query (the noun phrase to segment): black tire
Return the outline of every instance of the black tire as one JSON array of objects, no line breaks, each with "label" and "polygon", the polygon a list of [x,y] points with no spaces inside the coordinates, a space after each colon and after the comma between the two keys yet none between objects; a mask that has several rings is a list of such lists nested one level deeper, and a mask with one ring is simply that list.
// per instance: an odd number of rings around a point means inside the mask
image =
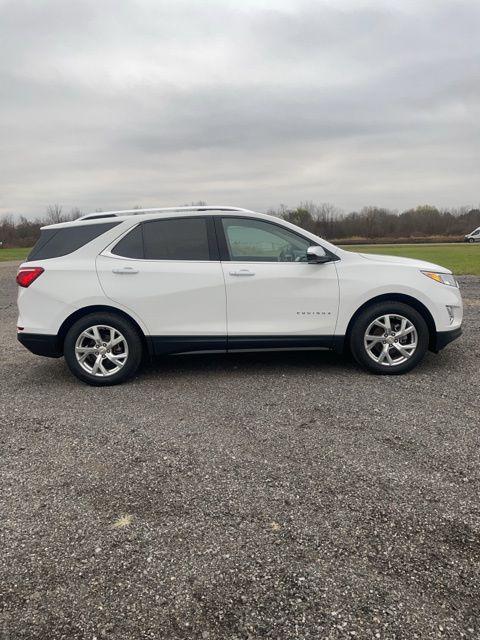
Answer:
[{"label": "black tire", "polygon": [[[119,384],[131,378],[136,372],[141,362],[143,349],[141,337],[134,325],[122,316],[106,312],[97,312],[83,317],[73,324],[66,335],[64,343],[64,357],[71,372],[80,380],[90,385],[97,386],[109,386]],[[76,342],[80,335],[90,327],[102,325],[111,327],[119,332],[127,343],[128,354],[124,363],[119,371],[100,377],[85,370],[78,361],[75,352]],[[105,367],[112,366],[109,361],[105,360]],[[92,353],[92,359],[96,360],[96,355]]]},{"label": "black tire", "polygon": [[[394,301],[386,301],[374,304],[362,311],[355,321],[350,334],[350,346],[352,354],[357,362],[364,368],[373,373],[383,375],[397,375],[405,373],[411,370],[421,362],[429,346],[429,332],[428,327],[422,315],[408,304]],[[409,359],[402,363],[390,366],[376,362],[368,353],[364,343],[365,334],[372,321],[386,314],[397,314],[409,320],[417,330],[417,347]],[[391,345],[394,350],[395,345]]]},{"label": "black tire", "polygon": [[470,243],[474,243],[475,241],[475,239],[473,238],[469,238],[468,242]]}]

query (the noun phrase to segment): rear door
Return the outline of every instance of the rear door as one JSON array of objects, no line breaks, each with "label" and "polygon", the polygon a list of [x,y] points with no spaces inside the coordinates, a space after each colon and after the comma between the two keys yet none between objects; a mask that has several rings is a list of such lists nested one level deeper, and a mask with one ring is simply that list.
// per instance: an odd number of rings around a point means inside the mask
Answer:
[{"label": "rear door", "polygon": [[331,346],[336,325],[339,297],[339,287],[337,273],[334,261],[323,264],[312,264],[307,262],[307,249],[313,242],[281,225],[255,218],[225,216],[216,218],[216,227],[219,240],[227,294],[227,312],[228,348],[249,348],[314,347]]},{"label": "rear door", "polygon": [[142,222],[127,233],[121,240],[97,257],[97,270],[102,287],[107,296],[138,316],[146,327],[153,340],[157,353],[226,348],[226,302],[224,278],[218,252],[212,218],[207,216],[179,217]]}]

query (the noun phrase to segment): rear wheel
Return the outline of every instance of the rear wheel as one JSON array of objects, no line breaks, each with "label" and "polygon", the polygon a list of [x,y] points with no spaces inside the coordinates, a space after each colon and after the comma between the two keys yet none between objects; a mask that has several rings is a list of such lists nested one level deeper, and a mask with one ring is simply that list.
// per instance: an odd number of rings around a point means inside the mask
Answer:
[{"label": "rear wheel", "polygon": [[402,374],[411,370],[422,360],[428,348],[429,340],[429,333],[427,325],[421,314],[407,304],[394,301],[390,302],[386,301],[371,306],[364,310],[356,320],[351,333],[350,342],[352,353],[359,364],[371,372],[388,375]]},{"label": "rear wheel", "polygon": [[137,330],[128,320],[111,313],[94,313],[86,316],[77,321],[69,330],[65,338],[64,347],[64,356],[68,366],[73,374],[82,381],[95,386],[106,386],[118,384],[133,376],[137,370],[142,358],[142,342]]}]

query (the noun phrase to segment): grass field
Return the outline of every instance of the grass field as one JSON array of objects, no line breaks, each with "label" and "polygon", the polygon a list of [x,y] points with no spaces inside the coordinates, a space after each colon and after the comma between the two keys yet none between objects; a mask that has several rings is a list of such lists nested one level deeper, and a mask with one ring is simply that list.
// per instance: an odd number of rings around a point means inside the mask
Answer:
[{"label": "grass field", "polygon": [[[480,243],[476,244],[436,244],[360,245],[353,245],[343,246],[344,249],[358,252],[400,256],[421,259],[441,265],[451,270],[458,275],[480,275]],[[0,261],[23,261],[30,250],[29,248],[8,248],[0,250]]]},{"label": "grass field", "polygon": [[0,248],[0,261],[18,261],[20,262],[24,260],[32,248]]},{"label": "grass field", "polygon": [[457,275],[480,275],[480,243],[476,244],[468,244],[429,244],[375,245],[353,245],[343,246],[344,249],[363,253],[370,253],[405,257],[425,260],[442,266],[453,271]]}]

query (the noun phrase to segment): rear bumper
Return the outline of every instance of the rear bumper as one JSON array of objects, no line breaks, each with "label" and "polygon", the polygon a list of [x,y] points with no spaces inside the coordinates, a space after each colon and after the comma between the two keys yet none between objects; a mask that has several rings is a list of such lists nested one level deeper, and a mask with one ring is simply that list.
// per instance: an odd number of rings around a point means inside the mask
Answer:
[{"label": "rear bumper", "polygon": [[21,344],[34,354],[49,357],[53,357],[57,358],[63,356],[63,351],[58,336],[54,335],[38,334],[25,333],[19,332],[17,334],[17,338]]},{"label": "rear bumper", "polygon": [[433,351],[437,352],[441,350],[451,342],[458,338],[462,333],[462,328],[461,326],[454,329],[447,331],[441,331],[437,332],[434,346]]}]

